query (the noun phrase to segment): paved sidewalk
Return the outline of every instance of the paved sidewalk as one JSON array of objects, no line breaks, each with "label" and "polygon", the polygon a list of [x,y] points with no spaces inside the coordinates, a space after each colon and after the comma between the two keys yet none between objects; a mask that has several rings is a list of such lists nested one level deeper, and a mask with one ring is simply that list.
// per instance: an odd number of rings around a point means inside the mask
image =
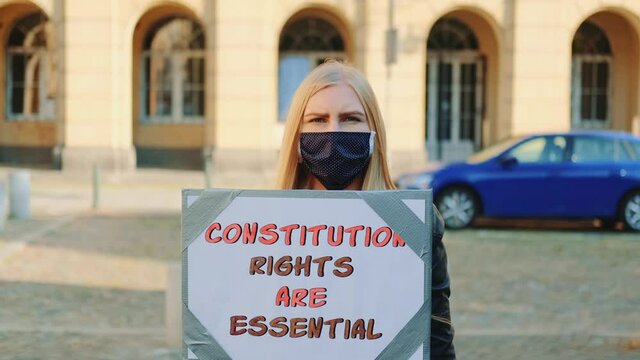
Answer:
[{"label": "paved sidewalk", "polygon": [[[205,181],[201,173],[161,170],[140,171],[135,174],[105,179],[101,210],[91,210],[91,178],[43,170],[33,172],[33,220],[10,221],[4,234],[0,236],[0,359],[179,359],[179,349],[167,346],[164,336],[164,302],[167,266],[179,261],[180,188],[201,188]],[[636,234],[587,230],[528,230],[483,227],[479,229],[454,232],[448,231],[445,237],[452,280],[452,311],[457,333],[456,345],[460,359],[640,359],[640,240]],[[260,187],[259,181],[254,182],[236,187]],[[0,179],[7,170],[0,169]]]},{"label": "paved sidewalk", "polygon": [[[140,169],[132,173],[108,174],[101,176],[100,197],[100,212],[124,212],[172,212],[179,211],[181,206],[181,189],[202,188],[206,185],[203,171],[195,171],[154,169]],[[93,200],[93,179],[91,171],[70,173],[52,170],[36,169],[31,170],[31,205],[34,215],[39,217],[81,213],[92,209]],[[268,188],[272,181],[269,177],[245,177],[219,178],[214,175],[212,179],[213,187],[222,188]],[[0,179],[5,181],[11,171],[22,171],[22,169],[0,168]]]},{"label": "paved sidewalk", "polygon": [[[164,323],[164,293],[166,286],[166,265],[179,260],[179,214],[130,215],[120,216],[97,214],[84,214],[75,217],[26,243],[22,242],[25,237],[14,239],[0,238],[1,251],[19,242],[24,245],[17,251],[13,251],[0,262],[0,359],[177,359],[178,349],[168,348],[165,342]],[[32,227],[49,222],[29,221]],[[15,221],[10,227],[27,225]]]},{"label": "paved sidewalk", "polygon": [[[182,188],[202,188],[206,182],[203,173],[198,171],[140,170],[134,173],[103,176],[100,191],[100,209],[92,209],[92,173],[66,173],[50,170],[29,170],[31,174],[31,199],[32,219],[24,221],[10,220],[4,233],[0,237],[0,359],[178,359],[179,349],[167,347],[165,339],[164,306],[167,266],[179,261],[179,215]],[[23,169],[0,168],[0,179],[6,179],[9,172]],[[227,183],[213,182],[215,186],[230,187]],[[248,188],[256,185],[244,184]]]},{"label": "paved sidewalk", "polygon": [[453,318],[457,331],[457,346],[462,359],[640,359],[640,284],[637,280],[640,275],[640,242],[637,235],[602,231],[522,231],[506,229],[482,229],[451,232],[445,234],[452,280],[452,304]]}]

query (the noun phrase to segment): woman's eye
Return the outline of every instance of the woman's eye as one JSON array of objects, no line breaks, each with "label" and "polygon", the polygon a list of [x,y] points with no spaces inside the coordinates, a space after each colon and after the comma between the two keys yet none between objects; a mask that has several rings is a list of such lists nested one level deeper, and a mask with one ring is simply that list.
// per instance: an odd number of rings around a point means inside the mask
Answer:
[{"label": "woman's eye", "polygon": [[313,118],[309,120],[309,122],[314,123],[320,123],[324,122],[324,119],[319,117],[317,118]]},{"label": "woman's eye", "polygon": [[345,121],[352,122],[360,122],[363,120],[358,117],[350,116],[346,118],[345,117]]}]

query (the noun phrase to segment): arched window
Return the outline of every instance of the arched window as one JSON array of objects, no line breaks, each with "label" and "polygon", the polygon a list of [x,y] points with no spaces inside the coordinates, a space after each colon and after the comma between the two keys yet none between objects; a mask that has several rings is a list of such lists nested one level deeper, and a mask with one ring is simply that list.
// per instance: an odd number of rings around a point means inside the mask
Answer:
[{"label": "arched window", "polygon": [[611,113],[610,109],[611,95],[611,73],[612,53],[609,41],[604,31],[593,22],[585,21],[576,32],[572,45],[573,58],[572,63],[572,127],[577,128],[610,128]]},{"label": "arched window", "polygon": [[51,68],[50,57],[47,46],[47,42],[51,29],[49,22],[45,15],[39,11],[20,19],[11,29],[8,40],[6,53],[7,79],[6,83],[7,89],[6,112],[8,120],[52,120],[55,116],[55,84],[50,78],[55,75]]},{"label": "arched window", "polygon": [[430,159],[442,161],[457,161],[465,158],[481,147],[481,134],[484,64],[483,58],[479,50],[479,42],[473,30],[464,23],[454,18],[447,17],[439,20],[434,24],[427,41],[427,87],[425,136]]},{"label": "arched window", "polygon": [[147,34],[143,42],[142,65],[142,123],[177,123],[202,122],[204,118],[204,110],[205,48],[204,34],[200,25],[189,19],[173,17],[157,22]]},{"label": "arched window", "polygon": [[323,19],[315,17],[307,17],[292,22],[286,25],[281,34],[279,46],[279,82],[278,117],[281,122],[285,120],[294,92],[309,72],[328,58],[342,60],[346,58],[345,42],[338,30],[329,22]]}]

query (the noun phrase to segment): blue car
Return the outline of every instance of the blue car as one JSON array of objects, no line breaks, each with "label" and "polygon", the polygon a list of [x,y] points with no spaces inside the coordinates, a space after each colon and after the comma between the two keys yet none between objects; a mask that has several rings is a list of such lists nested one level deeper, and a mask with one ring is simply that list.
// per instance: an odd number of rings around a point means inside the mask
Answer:
[{"label": "blue car", "polygon": [[589,218],[600,218],[608,225],[622,220],[629,230],[640,231],[640,138],[627,133],[603,131],[584,131],[516,137],[489,147],[469,157],[466,162],[449,164],[432,171],[403,175],[396,182],[399,188],[410,189],[433,188],[435,204],[442,214],[447,227],[457,229],[469,226],[477,216],[519,218],[561,218],[566,219]]}]

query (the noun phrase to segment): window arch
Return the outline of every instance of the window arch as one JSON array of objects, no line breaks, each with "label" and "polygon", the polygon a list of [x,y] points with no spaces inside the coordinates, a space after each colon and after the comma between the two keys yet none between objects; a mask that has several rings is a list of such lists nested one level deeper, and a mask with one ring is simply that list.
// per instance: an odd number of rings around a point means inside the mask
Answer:
[{"label": "window arch", "polygon": [[472,29],[462,22],[452,18],[444,18],[437,21],[434,25],[428,38],[427,47],[429,50],[442,51],[469,50],[478,50],[479,47],[477,38]]},{"label": "window arch", "polygon": [[279,51],[283,52],[292,51],[290,52],[303,51],[326,52],[345,52],[344,40],[335,27],[326,20],[318,18],[305,18],[289,24],[284,30],[279,46]]},{"label": "window arch", "polygon": [[286,25],[282,31],[279,44],[279,69],[278,78],[279,82],[278,101],[278,119],[283,122],[286,117],[293,95],[302,81],[311,70],[329,58],[340,60],[345,60],[347,56],[344,37],[333,24],[324,18],[308,16],[291,22]]},{"label": "window arch", "polygon": [[6,70],[7,76],[6,87],[7,91],[6,112],[8,119],[18,121],[53,120],[55,116],[55,83],[51,80],[55,73],[52,69],[51,56],[48,47],[48,41],[52,29],[48,19],[42,12],[38,11],[24,17],[17,21],[10,31],[7,43],[6,56]]},{"label": "window arch", "polygon": [[611,116],[611,74],[612,54],[610,42],[605,32],[596,24],[590,21],[585,21],[579,26],[572,43],[572,100],[571,104],[572,124],[573,128],[610,128]]},{"label": "window arch", "polygon": [[574,54],[611,54],[611,47],[608,39],[604,31],[600,27],[589,21],[586,21],[581,24],[576,33],[572,45],[572,50]]},{"label": "window arch", "polygon": [[143,40],[142,57],[142,90],[141,118],[143,123],[186,123],[193,122],[200,123],[204,121],[205,92],[205,45],[204,32],[199,24],[187,18],[171,17],[156,22],[147,33]]}]

